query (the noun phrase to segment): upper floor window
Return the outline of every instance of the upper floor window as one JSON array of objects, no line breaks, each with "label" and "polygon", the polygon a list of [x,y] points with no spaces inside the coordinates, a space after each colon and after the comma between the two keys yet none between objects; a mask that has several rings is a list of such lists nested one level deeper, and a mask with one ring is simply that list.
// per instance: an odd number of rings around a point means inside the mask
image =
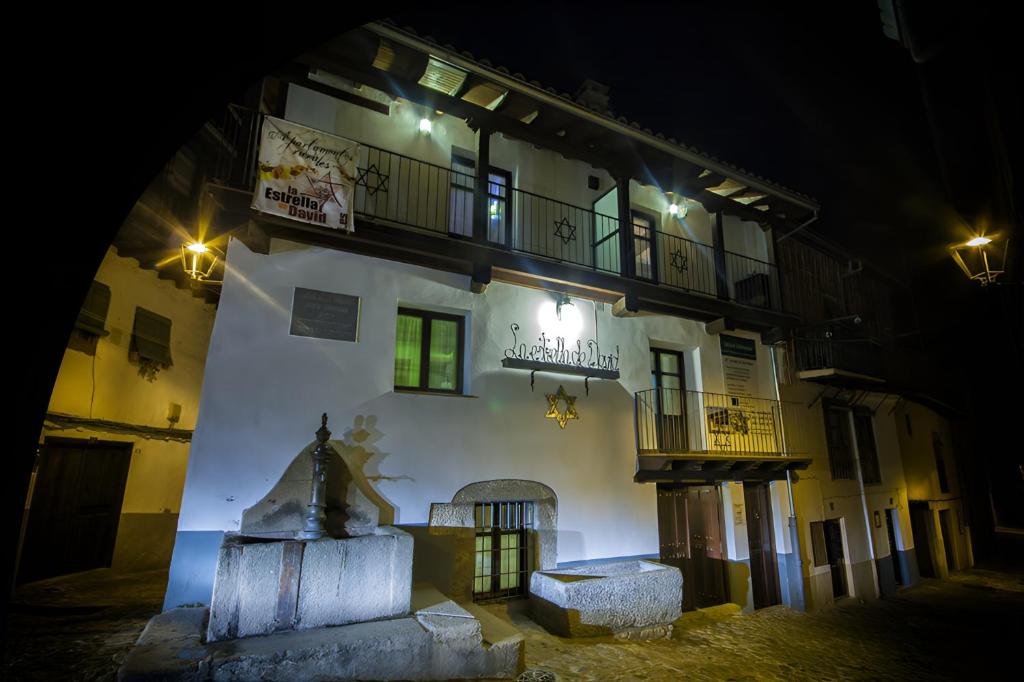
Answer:
[{"label": "upper floor window", "polygon": [[398,390],[411,390],[458,394],[463,392],[464,340],[464,317],[449,314],[406,308],[399,308],[397,320],[394,387]]},{"label": "upper floor window", "polygon": [[836,407],[827,407],[824,411],[830,468],[832,479],[855,479],[855,471],[851,441],[846,410]]},{"label": "upper floor window", "polygon": [[109,333],[104,329],[111,299],[111,289],[106,285],[94,280],[91,285],[75,324],[76,329],[86,334],[94,336],[105,336]]},{"label": "upper floor window", "polygon": [[872,418],[870,414],[855,414],[854,418],[855,434],[863,481],[864,484],[878,484],[882,482],[877,450],[873,430]]},{"label": "upper floor window", "polygon": [[[449,233],[471,238],[473,230],[473,211],[476,167],[475,160],[453,153],[451,168],[451,190],[449,206]],[[487,201],[487,237],[490,242],[510,246],[509,231],[509,210],[508,193],[511,186],[511,173],[492,166],[488,170]]]},{"label": "upper floor window", "polygon": [[933,447],[938,478],[941,493],[946,493],[950,492],[945,462],[944,455],[944,445],[941,436],[938,432],[933,432]]},{"label": "upper floor window", "polygon": [[638,278],[650,280],[657,280],[656,242],[655,238],[656,222],[653,216],[633,209],[631,213],[632,221],[635,257],[635,273]]}]

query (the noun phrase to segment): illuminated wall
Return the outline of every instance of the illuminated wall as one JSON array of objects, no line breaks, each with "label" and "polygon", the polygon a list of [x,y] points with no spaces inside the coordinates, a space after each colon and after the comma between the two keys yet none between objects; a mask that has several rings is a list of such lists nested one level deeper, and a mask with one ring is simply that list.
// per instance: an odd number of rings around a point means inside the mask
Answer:
[{"label": "illuminated wall", "polygon": [[[380,259],[274,240],[270,256],[254,254],[235,239],[229,245],[227,274],[210,348],[210,356],[179,523],[178,543],[166,605],[202,599],[202,581],[210,582],[221,532],[238,530],[242,510],[260,500],[299,451],[312,440],[321,412],[328,412],[335,439],[346,440],[355,426],[369,429],[365,475],[393,508],[396,524],[425,524],[432,502],[449,502],[457,490],[472,482],[501,478],[533,479],[553,488],[558,497],[558,562],[567,562],[621,556],[651,555],[659,553],[654,486],[632,483],[636,460],[632,394],[650,387],[650,345],[688,351],[687,388],[712,392],[725,392],[719,338],[705,333],[703,323],[665,316],[613,317],[609,305],[580,299],[563,309],[563,321],[576,318],[582,339],[597,339],[606,354],[618,346],[620,381],[591,381],[588,396],[582,378],[538,373],[532,392],[529,372],[502,368],[501,361],[512,342],[510,324],[520,324],[519,340],[528,342],[558,326],[550,317],[554,297],[546,292],[493,281],[484,294],[471,293],[468,277]],[[456,313],[466,316],[468,329],[466,397],[401,393],[393,390],[396,318],[399,305]],[[295,286],[361,296],[359,341],[355,343],[289,336],[289,318]],[[580,419],[561,428],[545,416],[547,399],[561,384],[575,397]],[[757,380],[764,395],[772,396],[773,378],[768,349],[758,343]]]},{"label": "illuminated wall", "polygon": [[[115,248],[110,247],[94,279],[110,287],[111,299],[105,327],[110,334],[97,340],[95,354],[86,353],[74,342],[65,352],[48,408],[50,413],[136,425],[167,428],[169,403],[178,403],[182,408],[175,429],[194,429],[207,350],[216,309],[170,281],[158,279],[155,271],[141,269],[136,260],[118,256]],[[113,568],[124,570],[163,568],[169,564],[189,453],[189,443],[107,431],[97,427],[60,428],[51,420],[45,421],[40,443],[48,436],[134,443],[115,545]],[[153,382],[139,375],[139,366],[128,359],[136,305],[172,319],[171,342],[172,366],[159,372]]]}]

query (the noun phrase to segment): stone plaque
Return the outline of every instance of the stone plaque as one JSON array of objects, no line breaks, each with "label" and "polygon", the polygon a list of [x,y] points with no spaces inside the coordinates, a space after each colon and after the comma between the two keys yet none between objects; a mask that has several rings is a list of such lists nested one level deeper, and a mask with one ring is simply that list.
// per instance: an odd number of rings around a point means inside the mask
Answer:
[{"label": "stone plaque", "polygon": [[354,342],[358,341],[358,331],[360,311],[360,298],[356,296],[295,287],[291,316],[290,335]]}]

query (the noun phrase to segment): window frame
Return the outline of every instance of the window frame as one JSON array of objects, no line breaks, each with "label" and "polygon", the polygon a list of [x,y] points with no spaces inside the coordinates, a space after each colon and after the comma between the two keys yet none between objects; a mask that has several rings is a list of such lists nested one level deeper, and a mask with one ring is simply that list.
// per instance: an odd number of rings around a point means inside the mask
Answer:
[{"label": "window frame", "polygon": [[[857,446],[857,453],[861,471],[863,485],[882,485],[882,474],[876,438],[874,430],[873,418],[869,410],[853,410],[854,426],[854,432],[853,436]],[[862,443],[857,429],[860,424],[866,424],[866,432],[863,438],[871,438],[868,442]],[[863,445],[868,445],[871,452],[866,452]]]},{"label": "window frame", "polygon": [[[647,241],[649,245],[649,276],[645,277],[633,272],[637,279],[650,282],[659,282],[657,237],[659,224],[655,216],[643,210],[630,207],[630,234],[633,246],[634,269],[636,269],[638,254],[636,249],[637,241]],[[639,236],[635,233],[638,228],[647,229],[649,233],[647,237]],[[648,222],[650,227],[645,228],[636,224],[637,217]]]},{"label": "window frame", "polygon": [[[397,384],[397,375],[393,376],[393,389],[397,392],[426,393],[435,393],[447,395],[464,395],[465,342],[465,316],[451,313],[400,306],[397,311],[395,324],[397,333],[398,316],[404,315],[419,318],[422,322],[422,330],[420,344],[420,374],[418,386],[401,386]],[[457,323],[457,334],[456,389],[429,388],[431,321],[436,320],[453,321]],[[397,335],[395,345],[397,350]]]}]

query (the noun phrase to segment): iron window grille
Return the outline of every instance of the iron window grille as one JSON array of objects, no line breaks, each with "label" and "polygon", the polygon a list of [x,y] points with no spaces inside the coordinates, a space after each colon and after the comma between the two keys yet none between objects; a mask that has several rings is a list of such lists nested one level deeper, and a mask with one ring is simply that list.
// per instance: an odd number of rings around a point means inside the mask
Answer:
[{"label": "iron window grille", "polygon": [[503,600],[526,595],[532,566],[531,532],[534,522],[534,508],[532,502],[523,501],[477,502],[474,512],[476,531],[475,535],[473,600],[477,602]]}]

